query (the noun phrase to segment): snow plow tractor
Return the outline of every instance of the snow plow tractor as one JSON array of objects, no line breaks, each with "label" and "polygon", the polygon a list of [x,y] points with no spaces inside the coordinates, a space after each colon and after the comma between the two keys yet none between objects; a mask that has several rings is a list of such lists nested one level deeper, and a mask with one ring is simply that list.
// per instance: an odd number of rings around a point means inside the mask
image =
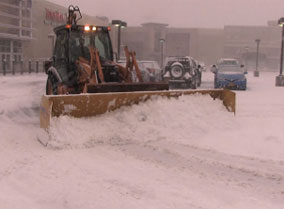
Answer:
[{"label": "snow plow tractor", "polygon": [[220,98],[229,111],[235,112],[235,94],[228,90],[205,90],[169,91],[169,83],[164,81],[154,82],[144,82],[135,57],[135,52],[129,50],[125,46],[126,66],[122,66],[114,61],[113,51],[109,33],[110,27],[91,25],[82,25],[76,24],[82,17],[79,7],[70,5],[68,9],[68,16],[66,24],[55,28],[56,40],[53,55],[51,59],[45,63],[45,71],[48,76],[46,86],[46,94],[42,98],[40,110],[40,123],[41,127],[48,131],[52,117],[58,117],[62,115],[69,115],[75,117],[86,117],[93,116],[117,109],[121,106],[135,104],[146,101],[154,96],[178,97],[185,94],[192,94],[197,93],[210,95],[214,98]]}]

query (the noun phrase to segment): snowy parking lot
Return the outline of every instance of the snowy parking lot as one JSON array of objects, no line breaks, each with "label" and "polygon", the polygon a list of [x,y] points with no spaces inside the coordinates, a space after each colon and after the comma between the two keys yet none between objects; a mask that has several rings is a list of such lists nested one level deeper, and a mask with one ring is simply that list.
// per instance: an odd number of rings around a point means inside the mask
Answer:
[{"label": "snowy parking lot", "polygon": [[[81,208],[88,209],[95,208],[106,209],[113,208],[138,209],[142,208],[165,209],[175,208],[194,209],[283,209],[284,201],[284,88],[275,86],[275,78],[278,72],[260,72],[260,77],[253,77],[253,72],[248,72],[248,89],[244,91],[236,91],[236,115],[227,112],[219,100],[214,101],[208,96],[185,96],[177,100],[157,99],[142,104],[124,108],[97,117],[80,119],[65,117],[56,118],[52,121],[50,131],[53,140],[49,147],[42,146],[37,139],[45,134],[39,127],[39,107],[41,96],[45,91],[45,82],[46,78],[45,74],[0,77],[0,209],[29,208],[42,209]],[[200,88],[207,89],[213,88],[213,74],[206,71],[203,75],[203,82]]]}]

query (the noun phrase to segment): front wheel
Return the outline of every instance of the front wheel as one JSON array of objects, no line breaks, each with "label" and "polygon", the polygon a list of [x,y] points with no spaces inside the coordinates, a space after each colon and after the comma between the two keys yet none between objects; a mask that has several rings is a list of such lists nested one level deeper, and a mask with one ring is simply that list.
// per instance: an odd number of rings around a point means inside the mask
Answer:
[{"label": "front wheel", "polygon": [[57,95],[58,93],[58,82],[55,76],[51,74],[47,76],[49,77],[48,78],[46,84],[46,95]]}]

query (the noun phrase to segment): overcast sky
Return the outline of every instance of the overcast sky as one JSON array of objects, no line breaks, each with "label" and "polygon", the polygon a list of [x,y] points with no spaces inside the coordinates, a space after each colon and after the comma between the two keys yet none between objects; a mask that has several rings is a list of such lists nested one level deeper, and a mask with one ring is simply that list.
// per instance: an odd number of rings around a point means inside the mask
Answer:
[{"label": "overcast sky", "polygon": [[83,13],[89,14],[95,16],[107,16],[110,20],[115,19],[120,19],[126,21],[131,26],[137,26],[142,23],[149,22],[165,23],[172,27],[203,27],[210,28],[214,27],[221,28],[225,25],[266,25],[268,20],[277,20],[282,16],[284,16],[284,0],[48,0],[67,7],[70,4],[78,5]]}]

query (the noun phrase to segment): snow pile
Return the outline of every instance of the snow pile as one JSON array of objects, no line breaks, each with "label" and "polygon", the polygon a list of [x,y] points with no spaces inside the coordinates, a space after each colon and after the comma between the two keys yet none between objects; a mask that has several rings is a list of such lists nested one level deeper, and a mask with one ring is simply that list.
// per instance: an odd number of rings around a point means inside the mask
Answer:
[{"label": "snow pile", "polygon": [[67,116],[62,116],[58,118],[53,118],[51,122],[50,131],[51,139],[50,146],[61,148],[89,147],[98,144],[110,144],[133,143],[140,142],[144,143],[148,141],[165,140],[182,141],[190,143],[208,132],[208,129],[214,128],[216,124],[215,122],[216,118],[221,117],[224,119],[222,124],[218,124],[218,126],[229,127],[229,125],[226,121],[233,119],[233,114],[228,112],[223,105],[221,100],[214,100],[208,95],[191,95],[187,96],[182,96],[177,99],[157,98],[150,101],[129,107],[123,107],[118,110],[94,117],[80,119]]}]

